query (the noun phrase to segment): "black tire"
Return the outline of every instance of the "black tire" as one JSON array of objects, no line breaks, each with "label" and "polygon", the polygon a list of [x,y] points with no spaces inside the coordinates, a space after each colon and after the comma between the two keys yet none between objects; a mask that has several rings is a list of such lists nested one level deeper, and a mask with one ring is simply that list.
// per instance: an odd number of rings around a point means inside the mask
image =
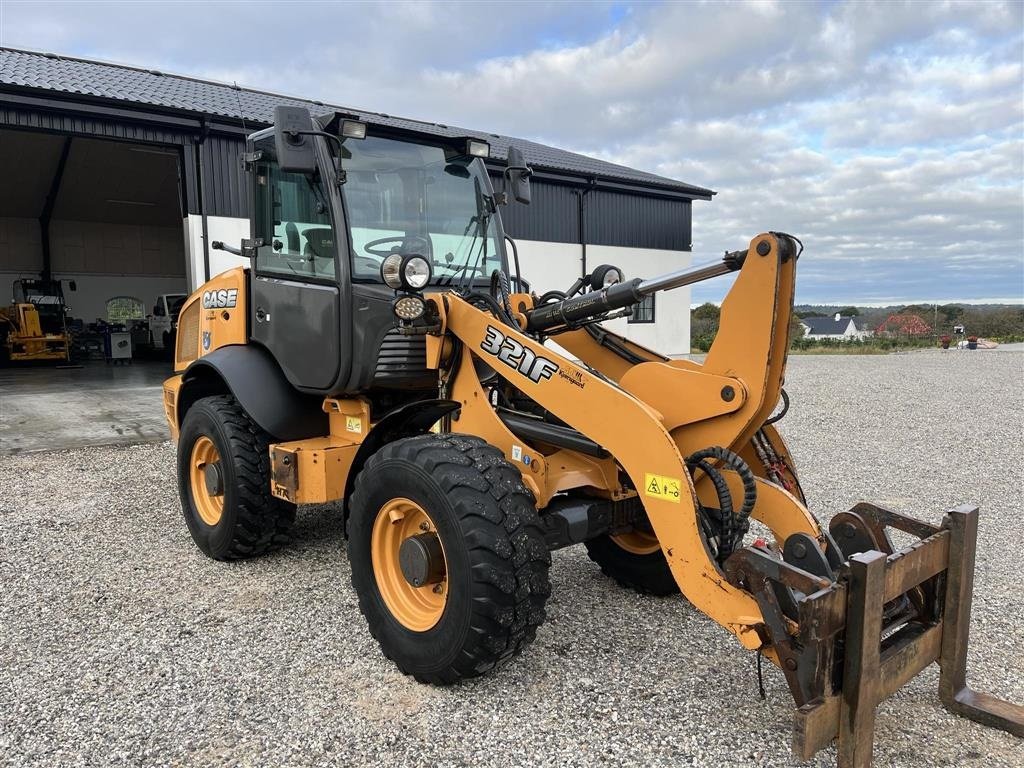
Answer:
[{"label": "black tire", "polygon": [[[400,670],[421,682],[444,685],[481,675],[515,656],[532,641],[545,618],[545,604],[551,592],[548,574],[551,560],[537,511],[517,469],[507,462],[500,451],[479,438],[462,435],[424,435],[393,441],[371,457],[358,475],[350,505],[348,552],[360,608],[385,655],[396,663]],[[391,613],[380,593],[371,555],[372,527],[379,511],[393,499],[407,497],[429,513],[441,541],[448,573],[446,603],[436,624],[423,632],[411,631]]]},{"label": "black tire", "polygon": [[[295,519],[295,506],[273,496],[270,491],[269,435],[256,425],[231,395],[219,395],[200,399],[193,404],[186,414],[178,440],[178,469],[179,491],[186,523],[197,546],[210,557],[217,560],[233,560],[260,555],[289,541],[288,532]],[[201,517],[192,493],[190,478],[190,461],[196,441],[202,436],[211,440],[219,453],[223,484],[223,511],[216,525],[209,525]]]},{"label": "black tire", "polygon": [[662,596],[678,594],[680,590],[664,555],[660,550],[647,554],[637,554],[624,549],[607,534],[586,541],[585,545],[590,559],[597,563],[604,574],[618,582],[621,586],[635,590],[641,593]]}]

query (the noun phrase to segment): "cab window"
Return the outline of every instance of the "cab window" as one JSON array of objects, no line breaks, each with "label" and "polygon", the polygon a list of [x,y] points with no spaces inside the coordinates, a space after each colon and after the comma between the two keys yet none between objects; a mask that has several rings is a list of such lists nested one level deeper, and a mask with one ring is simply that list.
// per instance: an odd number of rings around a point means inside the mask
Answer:
[{"label": "cab window", "polygon": [[261,142],[257,147],[263,155],[257,162],[255,176],[256,236],[264,241],[256,252],[256,271],[296,279],[314,278],[334,280],[336,275],[335,262],[336,250],[328,197],[318,177],[282,172],[274,159],[272,145]]}]

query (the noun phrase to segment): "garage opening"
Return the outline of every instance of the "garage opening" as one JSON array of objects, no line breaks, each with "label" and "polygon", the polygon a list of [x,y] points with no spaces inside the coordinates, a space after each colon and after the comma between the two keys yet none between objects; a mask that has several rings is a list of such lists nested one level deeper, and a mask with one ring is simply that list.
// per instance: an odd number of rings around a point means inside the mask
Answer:
[{"label": "garage opening", "polygon": [[[125,420],[136,434],[152,428],[155,437],[164,435],[157,392],[153,411],[132,414],[125,390],[157,387],[170,369],[164,344],[173,342],[174,313],[188,290],[179,148],[29,131],[0,129],[0,309],[9,319],[0,324],[0,334],[19,333],[30,339],[37,318],[42,334],[52,337],[61,334],[60,320],[54,321],[54,295],[63,295],[67,356],[29,354],[38,344],[4,345],[0,375],[0,453],[35,447],[12,445],[13,433],[33,442],[24,429],[9,433],[5,426],[21,415],[38,428],[47,424],[43,409],[89,422],[101,410],[106,421]],[[64,443],[91,444],[115,442],[119,425],[105,425],[112,435],[63,435]],[[98,402],[115,399],[122,403],[117,409],[91,407],[90,392]],[[45,403],[48,393],[72,396],[61,403]],[[37,305],[18,317],[18,305]],[[45,447],[62,447],[60,438]],[[48,349],[60,348],[51,337]]]}]

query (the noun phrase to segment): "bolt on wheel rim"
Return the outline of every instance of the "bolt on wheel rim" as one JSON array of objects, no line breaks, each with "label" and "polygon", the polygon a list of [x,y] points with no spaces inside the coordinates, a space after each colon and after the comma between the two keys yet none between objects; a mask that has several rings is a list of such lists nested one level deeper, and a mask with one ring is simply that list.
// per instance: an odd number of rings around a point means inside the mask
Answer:
[{"label": "bolt on wheel rim", "polygon": [[190,484],[193,501],[202,521],[212,527],[218,524],[223,514],[224,500],[223,492],[219,493],[210,493],[207,482],[206,473],[207,466],[220,463],[220,455],[212,440],[205,435],[199,437],[193,446],[190,461]]},{"label": "bolt on wheel rim", "polygon": [[440,582],[416,587],[409,583],[401,569],[399,550],[406,539],[428,532],[437,533],[436,525],[421,505],[406,498],[395,498],[383,505],[377,514],[371,534],[371,559],[378,590],[392,616],[407,629],[418,632],[427,631],[436,625],[443,614],[447,599],[448,585],[445,561],[445,576]]}]

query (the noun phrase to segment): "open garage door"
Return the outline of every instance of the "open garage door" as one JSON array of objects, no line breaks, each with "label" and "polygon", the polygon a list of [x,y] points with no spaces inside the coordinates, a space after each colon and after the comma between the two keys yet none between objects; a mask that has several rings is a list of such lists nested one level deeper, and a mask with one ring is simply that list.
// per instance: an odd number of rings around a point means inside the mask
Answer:
[{"label": "open garage door", "polygon": [[[158,439],[165,435],[158,388],[168,369],[162,344],[171,340],[176,298],[188,293],[179,148],[3,128],[0,133],[0,306],[9,319],[0,330],[30,337],[39,318],[45,335],[60,334],[61,320],[53,316],[54,295],[62,295],[70,359],[32,359],[22,351],[32,344],[4,345],[5,368],[0,373],[0,452],[116,442],[123,437]],[[18,305],[37,304],[28,317],[16,315]]]},{"label": "open garage door", "polygon": [[149,311],[159,295],[187,291],[178,149],[23,131],[0,130],[0,230],[0,302],[11,298],[14,280],[41,277],[48,265],[54,279],[77,282],[75,294],[67,296],[73,318],[89,323],[106,318],[106,301],[117,296],[137,297]]}]

